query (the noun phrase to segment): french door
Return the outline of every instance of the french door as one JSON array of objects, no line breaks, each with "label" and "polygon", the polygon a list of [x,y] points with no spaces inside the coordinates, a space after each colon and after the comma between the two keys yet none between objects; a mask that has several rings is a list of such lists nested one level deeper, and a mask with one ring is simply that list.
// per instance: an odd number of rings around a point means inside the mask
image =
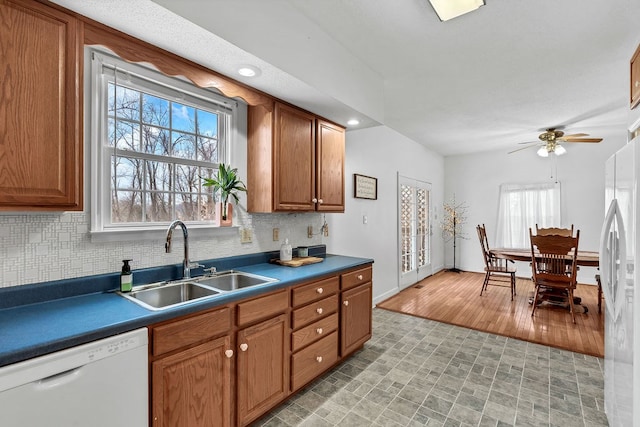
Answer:
[{"label": "french door", "polygon": [[401,289],[408,287],[428,276],[432,273],[430,239],[431,241],[430,204],[431,184],[421,181],[398,175],[398,201],[399,213],[398,217],[399,255],[400,267],[399,272],[400,276],[399,281]]}]

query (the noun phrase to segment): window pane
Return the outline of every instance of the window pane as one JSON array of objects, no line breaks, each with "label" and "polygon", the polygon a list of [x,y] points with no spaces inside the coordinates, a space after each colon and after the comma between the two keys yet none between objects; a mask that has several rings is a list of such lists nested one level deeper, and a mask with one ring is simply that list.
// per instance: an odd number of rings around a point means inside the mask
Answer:
[{"label": "window pane", "polygon": [[111,223],[118,223],[141,222],[142,220],[141,192],[113,190],[112,192],[111,207],[112,214]]},{"label": "window pane", "polygon": [[120,190],[124,189],[129,190],[141,190],[143,185],[142,182],[142,165],[143,161],[138,159],[133,159],[116,156],[112,156],[112,165],[114,165],[115,175],[111,187],[115,190]]},{"label": "window pane", "polygon": [[116,97],[115,101],[116,117],[138,121],[140,118],[140,92],[127,88],[118,85],[116,88]]},{"label": "window pane", "polygon": [[194,166],[177,165],[176,170],[176,191],[187,192],[197,191],[200,186],[200,179],[198,175],[198,168]]},{"label": "window pane", "polygon": [[176,196],[176,217],[181,220],[186,221],[196,221],[200,219],[199,206],[199,197],[197,194],[189,193],[177,193]]},{"label": "window pane", "polygon": [[151,192],[146,194],[145,198],[146,204],[146,215],[145,222],[154,222],[171,221],[173,218],[171,198],[171,194],[162,192]]},{"label": "window pane", "polygon": [[170,145],[169,131],[165,129],[145,125],[142,128],[142,132],[143,152],[148,153],[165,156],[169,155],[171,143]]},{"label": "window pane", "polygon": [[143,115],[142,120],[144,123],[167,128],[170,126],[169,119],[169,101],[149,94],[143,94],[142,98],[143,106]]},{"label": "window pane", "polygon": [[208,138],[198,137],[197,154],[197,160],[205,161],[209,161],[213,163],[218,163],[218,141],[212,138]]},{"label": "window pane", "polygon": [[115,125],[115,133],[114,138],[118,149],[124,150],[137,151],[137,148],[140,147],[140,141],[139,124],[131,122],[116,120]]},{"label": "window pane", "polygon": [[191,134],[172,132],[172,137],[173,141],[172,146],[172,155],[175,157],[187,159],[195,159],[195,136]]},{"label": "window pane", "polygon": [[195,133],[195,108],[174,102],[172,105],[172,128],[178,130]]},{"label": "window pane", "polygon": [[218,114],[212,113],[205,111],[201,110],[197,110],[198,128],[196,133],[203,136],[212,137],[218,137]]},{"label": "window pane", "polygon": [[174,165],[168,163],[149,160],[145,162],[145,172],[146,182],[145,189],[152,191],[170,191],[174,190],[172,183],[173,183],[173,176]]}]

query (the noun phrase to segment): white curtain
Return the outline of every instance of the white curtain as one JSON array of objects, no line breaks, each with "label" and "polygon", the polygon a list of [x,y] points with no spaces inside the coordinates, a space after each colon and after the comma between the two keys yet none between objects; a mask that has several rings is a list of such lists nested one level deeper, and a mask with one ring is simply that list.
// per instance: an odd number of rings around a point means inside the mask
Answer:
[{"label": "white curtain", "polygon": [[535,229],[536,223],[541,227],[561,227],[561,216],[560,183],[552,183],[518,184],[501,184],[500,189],[499,205],[495,247],[522,248],[530,248],[529,228]]}]

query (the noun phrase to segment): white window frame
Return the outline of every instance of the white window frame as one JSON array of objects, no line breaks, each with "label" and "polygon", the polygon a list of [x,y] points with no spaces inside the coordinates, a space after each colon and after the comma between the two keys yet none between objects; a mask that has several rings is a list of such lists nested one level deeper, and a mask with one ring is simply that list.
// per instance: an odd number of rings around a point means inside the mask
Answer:
[{"label": "white window frame", "polygon": [[546,182],[542,183],[518,184],[500,184],[500,190],[495,245],[497,247],[520,248],[525,249],[530,248],[529,228],[535,229],[536,223],[541,227],[561,227],[562,222],[561,207],[561,187],[559,182]]},{"label": "white window frame", "polygon": [[[232,142],[237,139],[238,104],[236,100],[230,99],[204,88],[198,87],[185,80],[165,75],[149,66],[130,63],[122,60],[104,50],[96,48],[87,48],[85,53],[88,58],[91,96],[87,99],[88,113],[91,117],[90,128],[91,175],[90,179],[91,219],[91,233],[92,241],[115,241],[133,239],[156,238],[159,232],[165,232],[170,222],[138,223],[133,224],[121,223],[111,223],[111,156],[113,149],[105,146],[104,142],[108,137],[107,112],[108,82],[121,79],[130,82],[135,82],[134,88],[138,90],[206,110],[215,110],[229,117],[220,128],[218,159],[220,163],[230,163]],[[191,228],[217,228],[212,221],[184,221]],[[184,160],[183,164],[218,167],[219,163]],[[139,156],[140,152],[132,155]]]}]

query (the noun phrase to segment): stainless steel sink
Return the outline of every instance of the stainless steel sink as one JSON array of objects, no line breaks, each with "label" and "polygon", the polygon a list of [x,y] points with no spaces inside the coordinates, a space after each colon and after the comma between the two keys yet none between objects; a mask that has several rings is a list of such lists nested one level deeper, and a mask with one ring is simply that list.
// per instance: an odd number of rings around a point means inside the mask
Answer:
[{"label": "stainless steel sink", "polygon": [[249,273],[232,270],[219,272],[211,276],[206,276],[192,279],[199,284],[203,284],[221,291],[231,291],[244,288],[260,285],[276,281],[278,280]]},{"label": "stainless steel sink", "polygon": [[124,293],[118,291],[118,294],[146,308],[153,310],[161,310],[217,295],[220,291],[191,281],[170,283],[164,282],[155,284],[136,287],[130,292]]}]

